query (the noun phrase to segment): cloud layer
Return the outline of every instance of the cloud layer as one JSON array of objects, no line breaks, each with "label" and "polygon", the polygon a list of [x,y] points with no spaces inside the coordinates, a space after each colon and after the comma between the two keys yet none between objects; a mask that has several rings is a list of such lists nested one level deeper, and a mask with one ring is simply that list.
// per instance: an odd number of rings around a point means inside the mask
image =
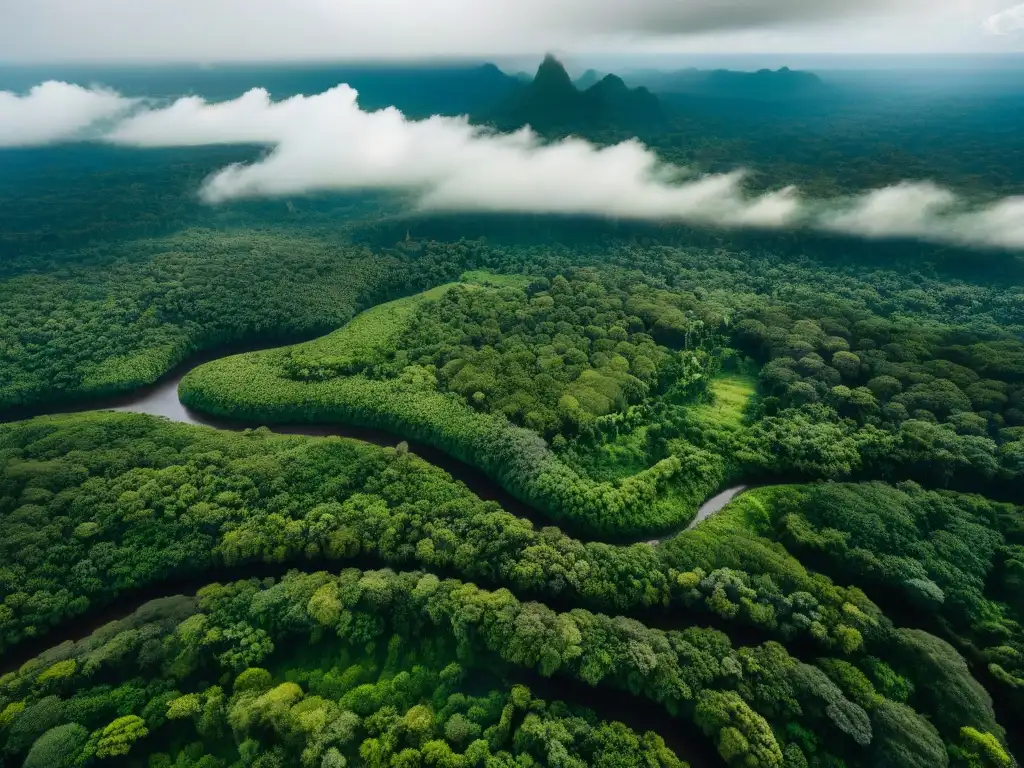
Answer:
[{"label": "cloud layer", "polygon": [[680,221],[688,224],[773,229],[804,227],[865,237],[903,237],[976,246],[1024,248],[1024,198],[1011,198],[986,207],[969,207],[952,193],[928,183],[904,183],[851,199],[823,201],[803,200],[793,188],[754,197],[743,192],[741,172],[692,178],[684,170],[661,163],[656,154],[635,141],[601,149],[577,138],[546,145],[527,129],[513,134],[494,134],[472,126],[462,119],[436,117],[412,122],[395,109],[367,113],[358,106],[356,92],[344,84],[319,95],[274,102],[266,91],[256,89],[231,102],[210,105],[197,98],[182,99],[164,109],[143,112],[121,123],[107,140],[138,146],[172,146],[244,142],[272,145],[273,151],[257,163],[228,167],[206,180],[201,193],[209,202],[330,190],[381,189],[412,191],[424,209],[441,210],[581,214],[633,219]]},{"label": "cloud layer", "polygon": [[160,109],[137,103],[132,114],[123,115],[132,105],[114,94],[49,83],[33,90],[29,97],[0,100],[0,136],[19,134],[22,142],[46,143],[96,130],[97,121],[119,116],[100,139],[119,145],[142,147],[254,144],[270,146],[270,153],[254,163],[228,166],[207,179],[199,193],[211,204],[245,198],[363,189],[410,192],[424,210],[578,214],[640,220],[671,221],[704,226],[773,229],[801,228],[873,238],[900,237],[969,246],[1024,249],[1024,196],[975,207],[931,183],[904,183],[852,198],[823,200],[804,199],[793,187],[757,196],[744,192],[742,172],[698,177],[664,162],[636,140],[602,148],[575,138],[547,144],[527,129],[511,134],[498,134],[470,125],[465,119],[441,117],[412,122],[394,108],[369,113],[359,108],[356,92],[344,84],[314,96],[299,96],[275,102],[265,90],[255,89],[232,101],[210,104],[197,97],[182,98]]},{"label": "cloud layer", "polygon": [[92,128],[126,114],[134,102],[113,92],[100,89],[88,89],[62,82],[48,81],[32,88],[27,94],[20,95],[7,91],[0,91],[0,147],[42,145],[80,137]]},{"label": "cloud layer", "polygon": [[683,171],[661,164],[654,153],[633,141],[602,149],[578,139],[546,145],[527,129],[510,135],[481,131],[463,119],[439,117],[411,122],[394,108],[369,113],[358,108],[356,91],[343,85],[319,95],[273,102],[265,91],[253,90],[231,103],[207,104],[195,98],[183,99],[162,110],[144,112],[125,121],[107,137],[111,142],[140,146],[172,146],[247,142],[275,145],[275,150],[258,163],[228,167],[207,180],[201,193],[212,203],[238,198],[348,189],[390,189],[416,192],[424,209],[473,210],[609,215],[625,218],[669,218],[696,223],[777,227],[791,223],[799,207],[790,190],[749,200],[739,192],[740,174],[708,177],[678,184]]},{"label": "cloud layer", "polygon": [[950,191],[927,182],[905,183],[873,191],[848,201],[808,204],[813,213],[809,218],[809,223],[819,229],[869,238],[899,237],[974,247],[989,247],[1024,250],[1024,197],[1011,197],[983,206],[970,206]]},{"label": "cloud layer", "polygon": [[[3,22],[0,26],[0,53],[9,61],[93,60],[204,61],[290,59],[338,59],[528,53],[553,49],[573,49],[591,38],[650,39],[756,30],[801,29],[817,24],[815,31],[804,36],[813,50],[841,49],[843,36],[862,18],[870,41],[900,50],[919,29],[924,40],[940,40],[967,27],[974,32],[991,8],[962,13],[963,0],[286,0],[3,0]],[[972,0],[983,5],[994,0]],[[822,32],[833,36],[822,42]]]}]

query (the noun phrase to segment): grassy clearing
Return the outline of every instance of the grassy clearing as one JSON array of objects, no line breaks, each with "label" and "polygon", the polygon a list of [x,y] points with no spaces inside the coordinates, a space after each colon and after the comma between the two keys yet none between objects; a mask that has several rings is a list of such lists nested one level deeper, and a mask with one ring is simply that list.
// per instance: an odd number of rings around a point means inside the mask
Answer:
[{"label": "grassy clearing", "polygon": [[646,426],[641,426],[634,430],[619,434],[614,441],[584,448],[575,447],[561,456],[566,462],[582,473],[598,481],[618,481],[643,471],[653,463],[648,453]]},{"label": "grassy clearing", "polygon": [[484,286],[503,288],[508,287],[524,289],[534,280],[530,276],[514,274],[497,274],[482,270],[466,271],[460,276],[460,281],[465,284],[472,284]]},{"label": "grassy clearing", "polygon": [[713,398],[710,403],[693,406],[691,414],[693,419],[704,427],[733,432],[742,428],[742,421],[747,405],[756,392],[756,379],[742,374],[725,374],[715,378],[710,385]]},{"label": "grassy clearing", "polygon": [[408,326],[409,321],[418,306],[424,302],[439,298],[458,283],[449,283],[416,295],[381,304],[359,314],[343,327],[321,338],[289,348],[294,356],[312,359],[348,360],[354,363],[373,359],[394,346],[398,337]]}]

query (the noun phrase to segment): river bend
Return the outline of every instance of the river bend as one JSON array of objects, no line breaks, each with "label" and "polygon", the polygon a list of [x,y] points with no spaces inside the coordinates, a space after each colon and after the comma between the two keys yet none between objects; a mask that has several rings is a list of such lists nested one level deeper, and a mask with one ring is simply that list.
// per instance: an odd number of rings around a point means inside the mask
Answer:
[{"label": "river bend", "polygon": [[[214,418],[188,408],[179,399],[178,388],[181,381],[189,372],[201,365],[241,351],[257,351],[265,347],[255,345],[233,346],[198,354],[164,374],[155,384],[121,395],[49,408],[19,409],[8,414],[0,414],[0,421],[39,415],[107,410],[145,414],[167,418],[172,421],[236,432],[266,426],[277,433],[318,437],[337,436],[356,439],[385,447],[393,447],[404,441],[411,451],[424,460],[442,469],[465,485],[482,500],[496,502],[507,512],[528,520],[538,527],[555,525],[550,518],[515,497],[480,470],[453,457],[438,448],[422,443],[408,440],[384,430],[349,426],[338,423],[261,424],[254,422]],[[644,542],[657,545],[695,527],[701,522],[721,510],[734,498],[748,489],[744,484],[723,491],[706,501],[689,524],[658,538],[643,537],[632,541],[607,542],[625,544]],[[569,534],[583,541],[602,541],[594,537],[580,536],[570,530]]]}]

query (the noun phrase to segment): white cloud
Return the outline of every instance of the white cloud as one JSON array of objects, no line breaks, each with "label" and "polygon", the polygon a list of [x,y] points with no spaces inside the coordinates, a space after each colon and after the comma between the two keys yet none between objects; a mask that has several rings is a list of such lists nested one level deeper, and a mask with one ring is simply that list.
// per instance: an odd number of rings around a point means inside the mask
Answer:
[{"label": "white cloud", "polygon": [[513,134],[495,134],[470,125],[465,119],[439,117],[411,122],[395,109],[367,112],[358,107],[356,91],[341,85],[320,95],[272,102],[264,91],[256,90],[228,103],[206,104],[196,99],[183,99],[162,110],[145,112],[125,121],[108,136],[110,141],[141,146],[184,145],[249,142],[272,144],[276,148],[258,163],[228,167],[207,180],[201,193],[210,203],[245,197],[368,188],[417,192],[422,207],[437,210],[472,210],[605,215],[640,219],[663,218],[702,224],[777,227],[793,223],[801,206],[792,190],[752,198],[741,193],[741,173],[679,181],[685,172],[662,163],[653,152],[633,141],[602,149],[575,138],[547,145],[526,129]]},{"label": "white cloud", "polygon": [[[117,124],[105,137],[110,141],[144,147],[168,146],[193,146],[242,143],[275,144],[283,140],[289,131],[304,124],[307,118],[323,117],[322,105],[329,104],[339,88],[311,98],[300,95],[275,104],[266,90],[256,88],[231,101],[210,104],[200,97],[183,97],[164,108],[136,113]],[[342,90],[349,92],[348,86],[340,86]]]},{"label": "white cloud", "polygon": [[[110,92],[46,82],[22,98],[0,93],[0,145],[42,144],[92,135],[115,144],[139,147],[260,144],[271,150],[255,163],[228,166],[207,179],[200,192],[208,202],[340,190],[376,189],[409,192],[425,210],[578,214],[641,220],[674,221],[696,225],[771,229],[806,228],[872,238],[901,237],[971,246],[1024,249],[1024,197],[1008,198],[979,207],[931,183],[904,183],[849,199],[807,200],[794,187],[758,196],[743,191],[743,172],[703,176],[661,162],[655,153],[635,140],[603,148],[575,138],[547,144],[527,129],[502,135],[471,125],[463,118],[436,117],[420,121],[408,120],[395,108],[369,112],[359,108],[356,91],[343,84],[320,94],[273,101],[267,92],[257,88],[234,100],[215,104],[190,96],[159,108],[128,100]],[[110,122],[102,136],[98,127]]]},{"label": "white cloud", "polygon": [[62,82],[48,81],[32,88],[27,94],[21,95],[8,91],[0,91],[0,147],[13,147],[42,145],[79,138],[103,122],[113,120],[124,114],[133,104],[132,100],[102,89],[88,89]]},{"label": "white cloud", "polygon": [[870,192],[841,206],[835,206],[815,218],[816,224],[823,229],[866,237],[901,237],[971,246],[983,246],[1015,249],[1024,248],[1024,197],[1012,197],[984,206],[970,206],[950,191],[929,183],[905,183]]},{"label": "white cloud", "polygon": [[1003,36],[1018,34],[1024,32],[1024,3],[1002,11],[991,16],[985,21],[983,27],[989,33],[994,35]]},{"label": "white cloud", "polygon": [[240,198],[352,189],[386,189],[413,192],[424,209],[441,210],[579,214],[729,227],[781,228],[804,227],[874,238],[899,237],[985,247],[1024,248],[1024,198],[1011,198],[983,207],[971,207],[950,191],[928,183],[905,183],[846,200],[802,200],[794,188],[756,196],[744,193],[741,172],[692,178],[685,170],[662,163],[654,153],[635,140],[602,149],[578,138],[545,144],[527,129],[513,134],[495,134],[471,125],[465,119],[437,117],[420,121],[407,120],[398,110],[362,111],[354,90],[344,84],[321,94],[273,102],[264,90],[254,90],[233,101],[212,105],[195,98],[183,99],[163,109],[145,111],[122,122],[108,140],[140,146],[169,146],[245,142],[271,145],[273,151],[256,163],[227,167],[206,181],[201,194],[212,204]]}]

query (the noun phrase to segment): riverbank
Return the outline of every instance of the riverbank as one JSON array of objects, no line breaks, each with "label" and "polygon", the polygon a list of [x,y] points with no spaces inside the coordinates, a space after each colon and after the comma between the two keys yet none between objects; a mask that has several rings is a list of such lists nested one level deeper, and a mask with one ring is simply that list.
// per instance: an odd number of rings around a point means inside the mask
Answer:
[{"label": "riverbank", "polygon": [[404,442],[411,452],[448,473],[484,501],[494,501],[508,512],[531,522],[537,527],[556,526],[578,539],[624,546],[637,543],[660,544],[690,529],[722,509],[735,497],[747,489],[747,485],[738,485],[724,490],[707,500],[699,509],[691,522],[654,538],[649,535],[637,537],[604,536],[577,530],[563,521],[554,521],[512,494],[481,470],[431,445],[406,439],[380,428],[350,426],[337,423],[274,423],[216,418],[187,407],[179,398],[178,389],[183,378],[201,365],[247,351],[275,350],[278,346],[250,344],[203,352],[173,369],[154,384],[126,394],[59,406],[48,410],[38,408],[11,410],[0,414],[0,422],[22,420],[42,415],[79,413],[98,410],[109,410],[158,416],[175,422],[236,432],[263,427],[280,434],[326,437],[336,436],[359,440],[383,447],[392,447]]}]

